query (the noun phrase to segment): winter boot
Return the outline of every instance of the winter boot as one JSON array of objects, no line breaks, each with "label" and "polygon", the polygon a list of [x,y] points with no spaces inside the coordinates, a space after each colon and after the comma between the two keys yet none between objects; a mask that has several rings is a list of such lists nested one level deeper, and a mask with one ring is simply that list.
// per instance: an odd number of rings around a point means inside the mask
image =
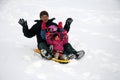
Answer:
[{"label": "winter boot", "polygon": [[68,60],[67,56],[64,54],[63,54],[60,59],[63,60]]},{"label": "winter boot", "polygon": [[53,58],[49,53],[47,57],[46,55],[46,59],[51,60]]},{"label": "winter boot", "polygon": [[59,57],[59,53],[56,53],[54,56],[55,59],[58,59]]},{"label": "winter boot", "polygon": [[68,55],[68,59],[74,59],[75,57],[75,55],[71,53],[71,54]]},{"label": "winter boot", "polygon": [[76,53],[76,58],[74,59],[80,59],[84,56],[85,52],[84,50],[81,50]]},{"label": "winter boot", "polygon": [[49,49],[51,53],[53,52],[53,48],[54,48],[52,44],[51,46],[50,44]]},{"label": "winter boot", "polygon": [[53,57],[50,55],[50,53],[49,55],[45,49],[41,49],[41,56],[49,60]]}]

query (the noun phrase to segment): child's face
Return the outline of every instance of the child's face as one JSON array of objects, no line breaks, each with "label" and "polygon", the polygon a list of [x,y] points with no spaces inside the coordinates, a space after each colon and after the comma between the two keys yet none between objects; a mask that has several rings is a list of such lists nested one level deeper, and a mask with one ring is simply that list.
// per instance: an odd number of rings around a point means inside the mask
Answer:
[{"label": "child's face", "polygon": [[56,35],[55,40],[59,40],[60,39],[58,35],[57,37]]},{"label": "child's face", "polygon": [[49,32],[53,32],[53,31],[52,27],[50,30],[49,28]]}]

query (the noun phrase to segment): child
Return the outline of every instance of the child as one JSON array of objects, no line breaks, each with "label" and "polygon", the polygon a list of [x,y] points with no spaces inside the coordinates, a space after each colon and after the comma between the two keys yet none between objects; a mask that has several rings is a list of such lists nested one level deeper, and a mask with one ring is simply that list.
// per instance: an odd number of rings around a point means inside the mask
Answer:
[{"label": "child", "polygon": [[58,31],[53,33],[54,29],[55,31],[54,27],[56,26],[52,25],[47,29],[49,30],[46,34],[46,40],[48,44],[53,46],[53,50],[54,58],[58,59],[62,59],[66,60],[67,58],[65,54],[63,54],[64,50],[64,45],[68,43],[68,38],[67,31],[63,29],[60,27],[62,27],[62,23],[61,22],[58,24],[58,28],[61,28],[60,30],[60,32],[58,32]]}]

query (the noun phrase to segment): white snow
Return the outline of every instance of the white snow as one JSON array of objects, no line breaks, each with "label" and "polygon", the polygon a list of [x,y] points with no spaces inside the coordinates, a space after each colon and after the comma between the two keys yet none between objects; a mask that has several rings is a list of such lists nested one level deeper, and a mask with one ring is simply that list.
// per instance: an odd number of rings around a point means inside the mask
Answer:
[{"label": "white snow", "polygon": [[[71,80],[120,80],[120,50],[119,52],[120,46],[120,1],[118,0],[1,0],[0,3],[0,80],[66,80],[64,79]],[[36,37],[31,38],[31,39],[24,37],[22,32],[22,28],[18,23],[18,19],[22,18],[26,19],[30,28],[34,23],[34,19],[39,19],[39,12],[43,10],[47,10],[49,13],[51,18],[55,17],[56,18],[55,22],[63,21],[63,25],[68,17],[72,17],[74,21],[73,22],[69,34],[70,40],[69,38],[70,43],[74,46],[76,50],[80,50],[81,49],[85,50],[86,54],[81,60],[73,60],[68,64],[60,64],[55,62],[42,59],[40,55],[34,53],[32,49],[35,49],[37,44],[36,41]]]}]

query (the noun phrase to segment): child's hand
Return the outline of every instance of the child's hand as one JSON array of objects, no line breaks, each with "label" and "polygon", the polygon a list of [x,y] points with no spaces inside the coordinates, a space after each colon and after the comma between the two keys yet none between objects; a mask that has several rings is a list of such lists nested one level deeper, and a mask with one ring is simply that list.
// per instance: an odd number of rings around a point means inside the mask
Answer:
[{"label": "child's hand", "polygon": [[62,33],[63,35],[67,35],[67,31],[65,29]]},{"label": "child's hand", "polygon": [[59,22],[58,24],[58,28],[61,29],[62,27],[62,22]]},{"label": "child's hand", "polygon": [[50,36],[50,32],[48,32],[47,31],[46,36]]}]

